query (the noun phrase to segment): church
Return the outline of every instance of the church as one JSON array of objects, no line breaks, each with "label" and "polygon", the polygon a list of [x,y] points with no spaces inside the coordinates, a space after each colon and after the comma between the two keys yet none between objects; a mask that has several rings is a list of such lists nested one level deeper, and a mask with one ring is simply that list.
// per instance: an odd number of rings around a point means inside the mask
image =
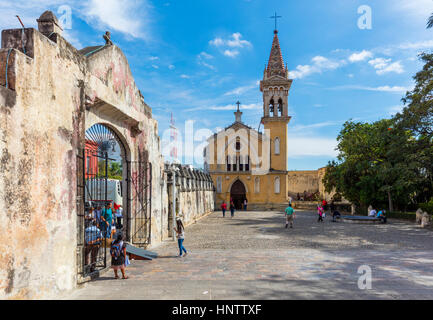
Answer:
[{"label": "church", "polygon": [[[288,127],[291,117],[288,113],[288,96],[293,81],[289,77],[288,67],[284,65],[283,58],[278,36],[278,31],[274,29],[274,35],[268,63],[264,71],[260,86],[263,98],[263,113],[258,130],[250,127],[242,122],[242,113],[240,109],[240,102],[237,102],[238,107],[235,113],[235,122],[209,138],[208,143],[204,150],[204,168],[211,176],[216,190],[215,203],[217,209],[224,200],[228,204],[233,201],[237,209],[241,209],[244,199],[248,201],[248,209],[254,210],[278,208],[286,206],[290,198],[295,200],[308,194],[310,199],[315,198],[329,199],[321,182],[326,168],[307,171],[288,171],[288,153],[290,149],[288,142]],[[258,131],[263,124],[263,131]]]}]

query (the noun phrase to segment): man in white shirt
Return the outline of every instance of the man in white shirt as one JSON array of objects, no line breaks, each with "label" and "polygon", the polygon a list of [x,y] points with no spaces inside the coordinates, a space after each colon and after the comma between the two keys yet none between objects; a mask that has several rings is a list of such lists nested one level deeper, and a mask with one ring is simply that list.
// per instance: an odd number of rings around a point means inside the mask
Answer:
[{"label": "man in white shirt", "polygon": [[369,217],[375,217],[376,215],[376,210],[373,208],[369,213]]},{"label": "man in white shirt", "polygon": [[122,213],[123,209],[120,205],[116,212],[117,228],[120,229],[123,227],[122,222]]}]

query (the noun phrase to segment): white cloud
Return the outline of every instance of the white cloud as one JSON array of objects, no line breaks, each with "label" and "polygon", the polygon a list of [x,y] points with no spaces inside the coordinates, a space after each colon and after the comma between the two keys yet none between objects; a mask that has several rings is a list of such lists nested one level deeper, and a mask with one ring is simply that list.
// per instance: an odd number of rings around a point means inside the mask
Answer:
[{"label": "white cloud", "polygon": [[201,53],[197,55],[197,62],[198,64],[210,69],[214,71],[216,71],[216,70],[215,66],[212,65],[205,61],[206,60],[212,59],[213,57],[212,55],[208,54],[205,52],[201,52]]},{"label": "white cloud", "polygon": [[302,78],[315,73],[321,73],[326,70],[334,70],[347,63],[343,60],[338,61],[334,61],[322,56],[317,56],[312,59],[313,64],[309,65],[298,65],[295,70],[289,72],[291,78],[295,79]]},{"label": "white cloud", "polygon": [[401,93],[405,93],[410,90],[412,89],[408,87],[396,86],[388,86],[388,85],[376,87],[372,87],[356,85],[345,85],[343,86],[339,86],[329,89],[336,90],[357,90],[376,91],[380,92]]},{"label": "white cloud", "polygon": [[405,106],[400,105],[396,105],[396,106],[389,107],[388,110],[388,114],[392,116],[393,116],[399,112],[401,112],[404,107]]},{"label": "white cloud", "polygon": [[233,58],[237,56],[239,53],[239,51],[237,50],[225,50],[223,54],[226,56]]},{"label": "white cloud", "polygon": [[[19,0],[2,0],[0,3],[0,11],[2,14],[2,19],[0,19],[0,29],[9,28],[16,28],[21,27],[15,16],[18,13],[26,27],[37,27],[36,19],[46,10],[49,9],[60,19],[63,12],[57,12],[61,6],[66,5],[72,7],[72,16],[78,16],[86,21],[89,25],[102,31],[111,30],[118,31],[128,36],[150,40],[150,24],[151,24],[149,11],[150,10],[149,0],[96,0],[84,1],[62,0],[41,0],[37,1]],[[66,35],[73,45],[79,44],[75,36],[71,37],[70,29],[66,33]]]},{"label": "white cloud", "polygon": [[358,53],[354,53],[349,57],[349,61],[352,62],[356,62],[363,61],[369,58],[373,57],[373,53],[369,51],[364,50]]},{"label": "white cloud", "polygon": [[395,62],[391,63],[392,59],[378,58],[371,60],[368,63],[373,66],[376,70],[377,75],[382,75],[386,73],[394,72],[400,74],[404,72],[404,69],[400,61]]},{"label": "white cloud", "polygon": [[405,0],[390,0],[389,2],[394,8],[394,9],[402,12],[415,18],[427,20],[428,16],[433,12],[433,1],[429,0],[415,0],[411,1]]},{"label": "white cloud", "polygon": [[203,52],[200,53],[199,56],[206,59],[212,59],[213,57],[213,56],[203,51]]},{"label": "white cloud", "polygon": [[[186,109],[185,111],[209,110],[218,111],[222,111],[237,110],[237,105],[235,104],[231,104],[227,105],[219,106],[212,105],[214,106],[202,106],[195,108]],[[241,103],[240,109],[243,110],[258,110],[263,108],[264,107],[260,104],[252,104],[242,105]]]},{"label": "white cloud", "polygon": [[412,42],[407,42],[403,43],[398,46],[399,49],[412,49],[416,50],[423,49],[433,48],[433,40],[424,40],[426,41]]},{"label": "white cloud", "polygon": [[249,47],[253,45],[248,41],[246,40],[241,40],[242,35],[238,32],[231,34],[231,38],[224,40],[222,38],[218,37],[213,40],[209,41],[209,44],[217,47],[226,46],[233,48],[238,48]]},{"label": "white cloud", "polygon": [[148,5],[146,0],[143,0],[139,2],[128,0],[90,0],[81,11],[87,18],[87,22],[92,26],[96,20],[98,26],[100,29],[109,28],[113,29],[136,38],[142,38],[146,40],[150,38],[147,30],[150,20],[147,14]]},{"label": "white cloud", "polygon": [[152,67],[155,69],[159,69],[159,66],[152,64]]},{"label": "white cloud", "polygon": [[251,48],[252,44],[246,40],[242,40],[242,35],[238,32],[233,33],[229,39],[223,39],[218,37],[208,42],[210,45],[219,48],[221,53],[226,56],[232,58],[237,57],[240,53],[239,48]]},{"label": "white cloud", "polygon": [[171,70],[175,69],[175,66],[171,64],[167,67]]},{"label": "white cloud", "polygon": [[180,75],[180,77],[186,79],[190,78],[191,77],[185,74],[181,74],[183,75]]},{"label": "white cloud", "polygon": [[155,56],[151,56],[150,58],[149,56],[149,60],[153,61],[158,60],[159,60],[159,57]]},{"label": "white cloud", "polygon": [[230,95],[239,95],[243,94],[248,91],[252,89],[257,88],[259,81],[255,81],[254,84],[243,86],[241,86],[229,91],[224,94],[225,96]]},{"label": "white cloud", "polygon": [[288,139],[288,144],[290,147],[290,152],[288,156],[289,158],[293,158],[305,156],[324,156],[335,157],[339,154],[336,150],[337,143],[336,139],[317,137],[305,137],[304,135],[300,136],[293,136],[291,135]]}]

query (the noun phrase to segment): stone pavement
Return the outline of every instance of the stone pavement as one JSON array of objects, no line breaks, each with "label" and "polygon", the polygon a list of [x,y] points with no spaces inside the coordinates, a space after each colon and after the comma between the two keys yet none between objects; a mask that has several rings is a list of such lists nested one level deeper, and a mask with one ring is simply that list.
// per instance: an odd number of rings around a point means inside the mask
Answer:
[{"label": "stone pavement", "polygon": [[[433,232],[402,221],[392,220],[387,225],[377,224],[372,225],[360,224],[332,223],[327,216],[324,223],[318,223],[314,212],[298,211],[294,229],[284,229],[284,215],[280,212],[236,212],[234,219],[228,217],[222,218],[221,212],[216,212],[187,228],[185,246],[189,253],[186,257],[178,257],[177,243],[166,243],[153,250],[159,254],[159,258],[152,261],[132,261],[127,270],[130,280],[115,280],[111,270],[96,280],[60,298],[67,299],[322,299],[433,299]],[[372,273],[372,290],[362,290],[358,289],[358,268],[363,265],[370,266]]]}]

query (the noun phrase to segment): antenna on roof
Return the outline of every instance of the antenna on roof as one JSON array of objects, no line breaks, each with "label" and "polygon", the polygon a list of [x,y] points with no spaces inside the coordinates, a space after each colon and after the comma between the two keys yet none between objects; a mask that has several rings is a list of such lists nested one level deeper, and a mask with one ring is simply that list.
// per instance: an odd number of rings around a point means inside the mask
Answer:
[{"label": "antenna on roof", "polygon": [[18,19],[22,27],[22,28],[26,28],[25,27],[22,21],[18,15],[15,16],[18,18]]}]

